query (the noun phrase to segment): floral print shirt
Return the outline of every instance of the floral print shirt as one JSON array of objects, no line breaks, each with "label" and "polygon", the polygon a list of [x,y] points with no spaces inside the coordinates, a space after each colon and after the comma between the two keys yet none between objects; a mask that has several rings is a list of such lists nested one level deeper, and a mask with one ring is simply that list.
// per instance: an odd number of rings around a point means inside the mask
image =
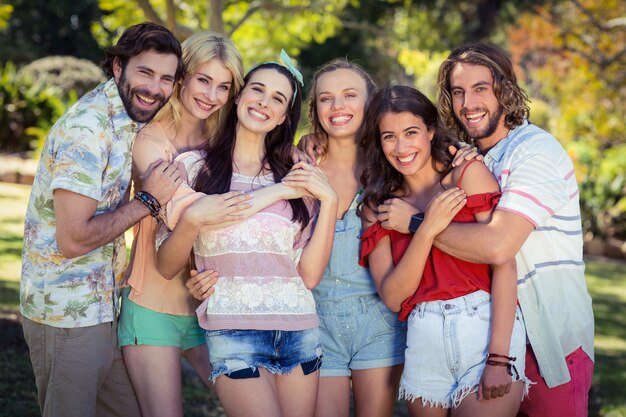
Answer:
[{"label": "floral print shirt", "polygon": [[131,175],[131,147],[136,134],[143,125],[131,120],[122,103],[115,80],[111,79],[81,98],[52,127],[45,141],[26,212],[20,293],[20,307],[22,315],[34,321],[56,327],[84,327],[113,321],[116,316],[116,283],[122,278],[126,255],[124,235],[84,255],[69,259],[62,255],[56,242],[56,222],[53,200],[54,189],[65,189],[98,201],[95,216],[112,211],[128,201]]}]

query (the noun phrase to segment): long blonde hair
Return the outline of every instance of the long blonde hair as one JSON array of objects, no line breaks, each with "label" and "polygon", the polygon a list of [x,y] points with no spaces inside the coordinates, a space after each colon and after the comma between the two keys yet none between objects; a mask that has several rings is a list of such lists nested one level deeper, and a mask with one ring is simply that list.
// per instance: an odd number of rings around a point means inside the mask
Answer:
[{"label": "long blonde hair", "polygon": [[205,63],[213,59],[217,59],[232,73],[233,81],[229,94],[229,102],[205,120],[202,131],[205,136],[209,136],[215,132],[223,115],[227,113],[232,97],[238,94],[243,85],[243,62],[240,54],[231,40],[217,33],[211,32],[199,32],[186,39],[182,44],[182,59],[185,71],[183,79],[176,83],[171,98],[155,118],[156,121],[172,124],[175,130],[179,129],[181,121],[181,105],[180,96],[182,84],[185,77],[195,73]]}]

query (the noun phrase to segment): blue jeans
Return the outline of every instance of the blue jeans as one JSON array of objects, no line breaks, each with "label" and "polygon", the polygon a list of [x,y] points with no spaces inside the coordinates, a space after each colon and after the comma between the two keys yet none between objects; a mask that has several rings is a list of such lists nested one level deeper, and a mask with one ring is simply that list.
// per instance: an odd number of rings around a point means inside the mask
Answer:
[{"label": "blue jeans", "polygon": [[257,367],[263,367],[272,373],[283,374],[290,373],[292,369],[299,365],[312,363],[316,364],[312,370],[318,369],[321,364],[322,350],[318,328],[296,331],[266,330],[206,330],[205,335],[213,371],[210,377],[214,382],[217,377],[225,374],[242,378],[258,376]]}]

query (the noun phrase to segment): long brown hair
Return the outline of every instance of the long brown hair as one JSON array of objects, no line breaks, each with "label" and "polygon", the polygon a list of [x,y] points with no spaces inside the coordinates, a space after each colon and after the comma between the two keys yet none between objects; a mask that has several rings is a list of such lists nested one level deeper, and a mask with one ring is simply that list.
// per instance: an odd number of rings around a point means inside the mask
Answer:
[{"label": "long brown hair", "polygon": [[451,93],[450,80],[450,75],[457,63],[465,63],[487,67],[492,75],[494,92],[499,104],[503,107],[505,115],[505,126],[510,129],[520,126],[530,113],[528,96],[524,90],[518,85],[511,61],[504,51],[492,45],[481,43],[469,43],[454,49],[440,67],[438,77],[438,104],[443,123],[460,138],[466,141],[470,139],[454,115]]},{"label": "long brown hair", "polygon": [[[264,69],[271,69],[280,73],[290,81],[294,96],[286,112],[285,121],[266,134],[265,139],[265,154],[261,166],[269,166],[275,182],[279,182],[289,171],[294,164],[291,155],[293,142],[301,112],[301,89],[296,86],[298,82],[286,67],[276,63],[270,62],[256,66],[244,77],[244,89],[251,77],[256,71]],[[237,112],[237,106],[232,106],[229,110],[225,120],[213,137],[206,144],[204,162],[194,183],[194,190],[208,194],[221,194],[229,191],[233,172],[233,158],[236,140]],[[309,213],[303,199],[293,199],[289,201],[293,212],[292,221],[301,223],[301,228],[305,228],[309,221]]]},{"label": "long brown hair", "polygon": [[386,199],[395,196],[404,189],[405,182],[404,176],[389,163],[382,149],[379,124],[382,117],[388,113],[397,113],[408,112],[421,117],[429,131],[434,131],[431,147],[432,165],[441,178],[445,177],[451,170],[452,157],[447,149],[451,145],[455,146],[458,142],[440,125],[438,112],[435,106],[425,95],[415,88],[407,86],[393,86],[382,89],[374,96],[366,113],[364,134],[359,145],[364,149],[365,161],[361,182],[364,187],[364,194],[362,203],[377,213],[376,207]]}]

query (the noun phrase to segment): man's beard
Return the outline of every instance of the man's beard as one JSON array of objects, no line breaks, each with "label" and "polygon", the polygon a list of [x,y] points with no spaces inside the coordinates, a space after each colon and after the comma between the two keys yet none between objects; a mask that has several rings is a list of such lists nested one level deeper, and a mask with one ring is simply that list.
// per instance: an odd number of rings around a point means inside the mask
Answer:
[{"label": "man's beard", "polygon": [[[132,120],[139,123],[146,123],[152,120],[158,111],[164,106],[167,100],[162,94],[152,95],[147,89],[141,88],[131,88],[131,87],[126,78],[125,67],[122,71],[118,85],[119,94],[127,113]],[[141,109],[134,105],[132,99],[135,94],[136,94],[156,100],[156,107],[150,110]]]},{"label": "man's beard", "polygon": [[[498,127],[499,122],[504,110],[503,106],[499,104],[495,114],[488,112],[489,118],[489,122],[487,126],[481,131],[475,131],[477,130],[470,131],[466,125],[466,124],[458,120],[457,120],[470,140],[475,141],[480,140],[489,137],[494,134]],[[461,111],[461,116],[464,116],[465,112]]]}]

